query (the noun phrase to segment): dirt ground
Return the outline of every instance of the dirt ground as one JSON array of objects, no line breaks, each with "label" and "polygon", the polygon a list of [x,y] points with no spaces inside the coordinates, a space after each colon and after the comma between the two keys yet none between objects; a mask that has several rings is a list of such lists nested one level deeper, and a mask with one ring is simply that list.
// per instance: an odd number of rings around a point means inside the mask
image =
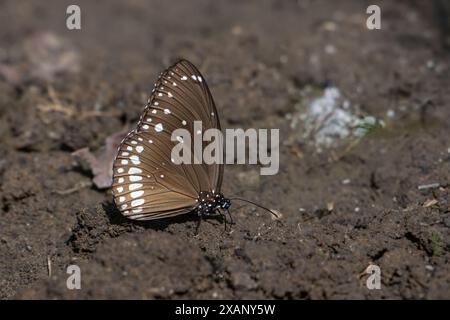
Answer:
[{"label": "dirt ground", "polygon": [[[82,30],[66,30],[66,7],[74,1],[0,1],[0,298],[5,299],[179,299],[273,299],[450,299],[450,99],[449,54],[450,38],[449,7],[445,1],[377,1],[382,11],[382,30],[366,29],[366,7],[374,1],[135,1],[78,1],[82,14]],[[259,209],[232,203],[233,225],[227,231],[219,220],[206,220],[195,235],[196,217],[188,216],[149,223],[134,223],[124,219],[113,204],[110,190],[93,187],[91,172],[75,160],[71,153],[85,147],[99,153],[107,136],[133,126],[138,119],[159,72],[181,56],[196,64],[209,82],[224,128],[280,128],[280,172],[274,176],[259,176],[259,166],[226,165],[223,190],[226,195],[238,195],[283,212],[282,220],[274,220]],[[355,143],[318,151],[300,134],[301,126],[290,125],[307,86],[320,91],[331,84],[364,114],[383,119],[385,126]],[[66,266],[75,264],[81,268],[81,290],[66,289]],[[371,263],[381,267],[381,290],[368,290],[365,270]]]}]

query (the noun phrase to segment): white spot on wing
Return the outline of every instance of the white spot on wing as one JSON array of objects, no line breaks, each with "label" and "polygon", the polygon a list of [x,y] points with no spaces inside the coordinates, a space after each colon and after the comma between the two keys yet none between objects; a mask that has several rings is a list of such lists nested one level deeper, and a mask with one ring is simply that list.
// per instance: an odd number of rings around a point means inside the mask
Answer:
[{"label": "white spot on wing", "polygon": [[130,160],[131,160],[133,164],[137,165],[141,163],[139,157],[136,155],[132,155],[131,157],[130,155]]},{"label": "white spot on wing", "polygon": [[134,183],[129,185],[129,189],[130,191],[141,188],[143,185],[143,184],[138,183]]},{"label": "white spot on wing", "polygon": [[131,167],[128,171],[129,174],[137,174],[142,173],[142,170],[138,168],[134,167]]},{"label": "white spot on wing", "polygon": [[131,202],[131,206],[134,207],[139,206],[145,203],[145,200],[143,199],[136,199],[138,200],[134,200]]},{"label": "white spot on wing", "polygon": [[129,176],[129,180],[132,182],[134,182],[142,180],[142,177],[140,176],[131,175],[133,176]]},{"label": "white spot on wing", "polygon": [[163,131],[163,127],[162,123],[158,123],[155,127],[155,131],[158,132],[159,132]]},{"label": "white spot on wing", "polygon": [[144,191],[142,190],[138,190],[140,191],[135,191],[131,192],[130,196],[132,197],[130,198],[137,198],[143,195],[144,193]]},{"label": "white spot on wing", "polygon": [[137,146],[136,149],[137,152],[140,153],[144,150],[144,147],[142,146]]}]

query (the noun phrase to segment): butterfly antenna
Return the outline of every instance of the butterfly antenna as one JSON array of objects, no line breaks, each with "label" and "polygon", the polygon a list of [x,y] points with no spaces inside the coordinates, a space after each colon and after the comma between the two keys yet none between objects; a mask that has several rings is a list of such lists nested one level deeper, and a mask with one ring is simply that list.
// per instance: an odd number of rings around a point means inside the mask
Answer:
[{"label": "butterfly antenna", "polygon": [[272,216],[276,219],[280,219],[282,215],[278,210],[270,209],[268,208],[251,201],[246,199],[235,197],[234,198],[230,198],[230,200],[236,200],[246,202],[251,204],[255,206],[265,210],[272,214]]}]

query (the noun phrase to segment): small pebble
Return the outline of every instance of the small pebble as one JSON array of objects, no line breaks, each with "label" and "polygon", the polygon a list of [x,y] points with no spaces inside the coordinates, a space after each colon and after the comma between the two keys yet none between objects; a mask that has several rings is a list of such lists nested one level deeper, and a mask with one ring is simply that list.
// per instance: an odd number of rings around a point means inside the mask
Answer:
[{"label": "small pebble", "polygon": [[330,55],[332,55],[336,53],[336,49],[335,46],[334,46],[330,44],[328,45],[326,45],[325,48],[325,53],[326,53]]},{"label": "small pebble", "polygon": [[394,118],[395,116],[395,111],[391,109],[387,111],[387,117],[390,118]]}]

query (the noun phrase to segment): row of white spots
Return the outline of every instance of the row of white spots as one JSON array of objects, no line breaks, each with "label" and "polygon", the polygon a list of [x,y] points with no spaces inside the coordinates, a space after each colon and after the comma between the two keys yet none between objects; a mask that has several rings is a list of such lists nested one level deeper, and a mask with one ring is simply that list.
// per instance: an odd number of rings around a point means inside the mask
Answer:
[{"label": "row of white spots", "polygon": [[[154,126],[156,132],[161,132],[163,129],[163,124],[161,123],[159,123],[155,125],[155,128]],[[145,123],[142,127],[142,129],[147,130],[151,127],[150,126],[146,124]],[[165,112],[167,111],[164,112],[167,114],[169,114],[170,112],[170,110],[166,109],[165,110],[169,111],[168,112],[168,113]],[[131,151],[133,149],[127,149]]]},{"label": "row of white spots", "polygon": [[[135,167],[131,167],[128,171],[128,174],[138,174],[142,173],[142,170],[139,168]],[[117,171],[118,173],[122,173],[124,172],[124,168],[118,168]],[[123,183],[124,182],[123,177],[120,177],[118,181],[119,183]]]},{"label": "row of white spots", "polygon": [[[171,92],[167,92],[167,94],[169,98],[173,98],[173,94]],[[161,93],[160,91],[158,94],[159,97],[162,97],[163,95],[162,91]],[[156,103],[155,105],[157,105]]]},{"label": "row of white spots", "polygon": [[[202,81],[202,80],[201,76],[197,75],[198,76],[194,75],[191,75],[191,78],[195,81],[203,82]],[[187,76],[183,75],[181,78],[182,81],[186,81],[188,78]]]}]

